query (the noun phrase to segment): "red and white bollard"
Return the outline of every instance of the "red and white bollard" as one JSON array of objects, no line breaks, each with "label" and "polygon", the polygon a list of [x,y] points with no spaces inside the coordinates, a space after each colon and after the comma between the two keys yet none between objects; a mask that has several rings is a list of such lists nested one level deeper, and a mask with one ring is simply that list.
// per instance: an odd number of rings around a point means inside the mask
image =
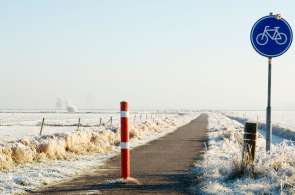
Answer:
[{"label": "red and white bollard", "polygon": [[124,180],[127,180],[130,176],[130,161],[129,142],[129,138],[128,119],[129,114],[128,111],[128,104],[126,101],[122,101],[120,104],[121,116],[121,145],[120,143],[121,149],[121,175]]}]

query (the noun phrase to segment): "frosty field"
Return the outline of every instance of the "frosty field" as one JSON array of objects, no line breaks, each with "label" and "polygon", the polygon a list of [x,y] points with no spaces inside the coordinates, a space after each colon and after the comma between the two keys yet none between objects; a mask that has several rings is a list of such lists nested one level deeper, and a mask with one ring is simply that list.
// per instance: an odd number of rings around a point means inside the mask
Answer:
[{"label": "frosty field", "polygon": [[99,125],[100,119],[101,117],[104,123],[108,121],[112,115],[114,119],[114,123],[118,123],[118,113],[112,112],[114,113],[86,113],[88,114],[82,113],[0,113],[0,143],[12,141],[25,137],[29,137],[38,136],[40,131],[43,116],[45,119],[45,125],[43,129],[43,135],[48,135],[56,133],[62,133],[71,132],[77,128],[78,123],[78,119],[81,118],[81,124],[94,127]]},{"label": "frosty field", "polygon": [[[1,113],[1,126],[0,135],[2,139],[0,147],[0,194],[9,194],[20,193],[60,181],[89,170],[92,167],[96,167],[112,156],[118,154],[119,150],[119,139],[120,135],[119,126],[119,112],[109,112],[107,113],[5,113]],[[177,127],[187,123],[194,118],[198,116],[198,113],[156,112],[141,112],[139,113],[131,113],[129,118],[130,124],[130,129],[131,147],[137,146],[158,138],[176,129]],[[44,116],[45,124],[43,131],[43,135],[39,136],[41,121]],[[79,117],[81,120],[80,128],[77,127]],[[110,122],[110,117],[112,117],[112,125]]]},{"label": "frosty field", "polygon": [[[86,172],[100,165],[109,158],[119,153],[119,113],[114,111],[101,113],[1,113],[0,134],[1,138],[0,151],[0,194],[11,194],[22,193],[62,181]],[[258,132],[255,166],[255,177],[249,175],[239,176],[243,138],[243,124],[231,119],[227,116],[233,116],[256,121],[258,115],[258,120],[263,123],[264,112],[208,112],[209,118],[209,128],[208,133],[209,141],[202,159],[196,162],[194,170],[198,183],[195,187],[196,193],[211,194],[226,193],[230,194],[263,193],[292,193],[295,189],[295,170],[294,159],[295,150],[294,143],[280,136],[273,136],[272,154],[265,154],[265,138],[263,129]],[[163,136],[197,117],[200,113],[196,112],[179,113],[175,112],[138,112],[131,113],[129,118],[130,124],[131,147],[136,147]],[[288,111],[284,112],[274,112],[273,117],[274,124],[295,130],[295,124],[292,120],[294,112]],[[41,121],[44,116],[45,124],[42,136],[39,136]],[[79,117],[81,121],[80,128],[77,127]],[[112,116],[112,124],[109,122]]]},{"label": "frosty field", "polygon": [[[110,119],[112,116],[112,126],[118,126],[119,120],[119,113],[115,111],[107,111],[109,112],[85,113],[45,113],[37,112],[19,113],[15,112],[9,113],[0,113],[0,144],[9,142],[14,141],[21,138],[38,136],[40,131],[43,116],[45,119],[45,124],[42,135],[50,135],[56,133],[69,133],[77,129],[79,117],[81,121],[81,128],[85,127],[90,128],[96,128],[104,126],[111,127]],[[142,112],[137,113],[131,113],[130,118],[131,123],[147,120],[162,119],[174,114],[170,113]]]},{"label": "frosty field", "polygon": [[194,171],[199,182],[196,187],[197,193],[206,194],[291,194],[295,192],[295,166],[294,161],[295,147],[293,143],[287,139],[282,138],[278,136],[273,136],[272,151],[271,153],[265,153],[265,139],[263,130],[259,130],[258,133],[256,143],[256,157],[254,163],[254,172],[246,170],[244,174],[241,174],[241,167],[243,144],[243,124],[229,118],[225,115],[220,113],[209,113],[209,128],[208,132],[209,140],[207,148],[203,156],[203,159],[196,162]]}]

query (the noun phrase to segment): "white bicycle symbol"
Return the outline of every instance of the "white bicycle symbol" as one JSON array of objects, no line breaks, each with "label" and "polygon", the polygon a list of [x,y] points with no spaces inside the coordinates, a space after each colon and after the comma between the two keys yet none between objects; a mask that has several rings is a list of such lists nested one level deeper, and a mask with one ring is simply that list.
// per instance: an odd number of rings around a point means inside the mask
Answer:
[{"label": "white bicycle symbol", "polygon": [[274,41],[275,41],[275,43],[279,45],[283,45],[287,43],[287,35],[285,33],[279,32],[279,27],[270,28],[269,26],[265,26],[265,28],[263,32],[258,34],[256,38],[256,40],[257,44],[262,46],[267,44],[269,40],[269,38]]}]

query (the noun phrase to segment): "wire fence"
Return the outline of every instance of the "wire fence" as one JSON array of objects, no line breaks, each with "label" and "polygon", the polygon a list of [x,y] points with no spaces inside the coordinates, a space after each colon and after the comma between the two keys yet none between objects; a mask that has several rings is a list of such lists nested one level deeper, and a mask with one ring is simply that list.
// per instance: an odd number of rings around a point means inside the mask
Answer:
[{"label": "wire fence", "polygon": [[[79,129],[89,127],[96,128],[103,127],[106,129],[112,130],[116,130],[118,127],[119,121],[119,117],[115,118],[114,116],[113,116],[106,117],[99,117],[96,123],[91,124],[87,123],[83,123],[83,122],[80,117],[78,118],[77,123],[67,124],[58,123],[53,123],[47,122],[45,117],[44,116],[38,126],[40,126],[40,131],[39,135],[41,136],[43,134],[45,126],[46,127],[76,127],[76,130],[81,130]],[[159,120],[167,119],[172,114],[154,113],[132,113],[129,118],[129,122],[133,124],[141,123],[147,121],[155,123],[159,123]],[[117,122],[115,125],[115,121]]]}]

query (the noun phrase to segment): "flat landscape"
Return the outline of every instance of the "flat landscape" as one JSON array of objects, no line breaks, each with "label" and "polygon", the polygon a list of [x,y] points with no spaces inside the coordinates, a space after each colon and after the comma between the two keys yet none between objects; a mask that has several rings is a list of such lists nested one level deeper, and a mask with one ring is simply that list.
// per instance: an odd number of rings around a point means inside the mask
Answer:
[{"label": "flat landscape", "polygon": [[[106,113],[101,113],[97,112],[93,113],[48,113],[44,112],[34,113],[29,112],[27,113],[2,113],[2,124],[0,134],[6,139],[2,139],[0,149],[0,163],[1,169],[0,176],[1,180],[0,189],[2,194],[21,193],[67,179],[80,174],[84,171],[91,171],[91,167],[96,167],[103,164],[103,162],[119,153],[120,147],[120,131],[119,120],[120,116],[119,112],[109,111]],[[129,117],[130,127],[131,147],[135,147],[141,145],[158,138],[174,130],[178,127],[187,123],[199,115],[197,112],[155,112],[139,112],[131,113]],[[45,119],[45,124],[43,128],[43,134],[39,135],[43,116]],[[80,125],[78,129],[78,121],[80,117]]]},{"label": "flat landscape", "polygon": [[295,82],[294,48],[295,1],[265,1],[249,0],[245,1],[157,0],[151,1],[145,0],[95,0],[89,1],[67,0],[41,0],[11,1],[0,1],[0,195],[135,195],[139,194],[164,195],[224,195],[284,195],[295,194],[295,91],[292,86]]},{"label": "flat landscape", "polygon": [[[36,193],[41,194],[45,193],[49,194],[61,192],[76,193],[101,192],[115,194],[122,188],[129,193],[134,193],[138,190],[147,192],[168,193],[166,186],[174,186],[169,193],[191,194],[237,193],[243,192],[248,193],[293,193],[295,167],[293,163],[295,148],[293,144],[294,140],[278,135],[273,135],[272,154],[265,154],[265,132],[263,128],[258,130],[256,146],[256,153],[254,177],[250,175],[240,175],[242,159],[243,143],[243,133],[244,123],[239,119],[252,121],[259,112],[223,112],[219,111],[193,112],[136,112],[130,115],[130,125],[132,156],[132,175],[142,184],[138,186],[112,186],[112,182],[105,186],[106,182],[115,181],[120,178],[119,157],[120,151],[118,134],[119,126],[119,117],[118,112],[112,111],[104,113],[1,113],[2,119],[1,134],[9,139],[2,141],[1,146],[0,176],[1,180],[0,189],[0,194]],[[181,137],[187,127],[202,114],[207,116],[208,124],[200,129],[196,127],[190,127],[191,135],[183,138],[194,142],[187,142],[187,148],[199,142],[199,149],[193,149],[190,158],[184,161],[189,163],[183,167],[177,167],[173,172],[173,161],[178,162],[171,159],[177,152],[189,151],[183,146],[170,147],[168,154],[164,149],[165,142],[160,141],[165,139],[173,141],[165,143],[168,147],[173,142],[181,142]],[[156,171],[160,173],[163,168],[165,174],[173,174],[177,170],[181,171],[179,177],[179,184],[173,184],[150,174]],[[43,128],[44,135],[39,135],[40,121],[43,116],[47,122]],[[187,157],[180,155],[176,155],[176,159],[182,161]],[[197,138],[200,130],[204,132],[203,139]],[[280,116],[294,113],[289,111],[284,112],[280,111]],[[89,182],[89,188],[81,188],[84,182]],[[65,182],[71,183],[71,180],[75,181],[73,186],[69,187]],[[163,187],[151,187],[151,181],[155,185],[159,184]],[[151,159],[155,166],[151,166],[147,159]],[[174,133],[177,137],[169,138],[170,133]],[[142,164],[138,159],[147,158]],[[80,118],[80,128],[77,127],[78,118]],[[159,147],[163,149],[163,153],[157,152]],[[5,132],[5,127],[14,130]],[[288,126],[284,126],[281,130],[285,131]],[[111,172],[104,172],[111,167]],[[92,185],[91,178],[95,176]],[[160,155],[159,161],[155,156]],[[112,123],[108,122],[112,116]],[[93,138],[101,140],[95,142]],[[23,132],[20,136],[17,131]],[[31,128],[36,130],[31,132]],[[144,172],[136,172],[140,170]]]}]

